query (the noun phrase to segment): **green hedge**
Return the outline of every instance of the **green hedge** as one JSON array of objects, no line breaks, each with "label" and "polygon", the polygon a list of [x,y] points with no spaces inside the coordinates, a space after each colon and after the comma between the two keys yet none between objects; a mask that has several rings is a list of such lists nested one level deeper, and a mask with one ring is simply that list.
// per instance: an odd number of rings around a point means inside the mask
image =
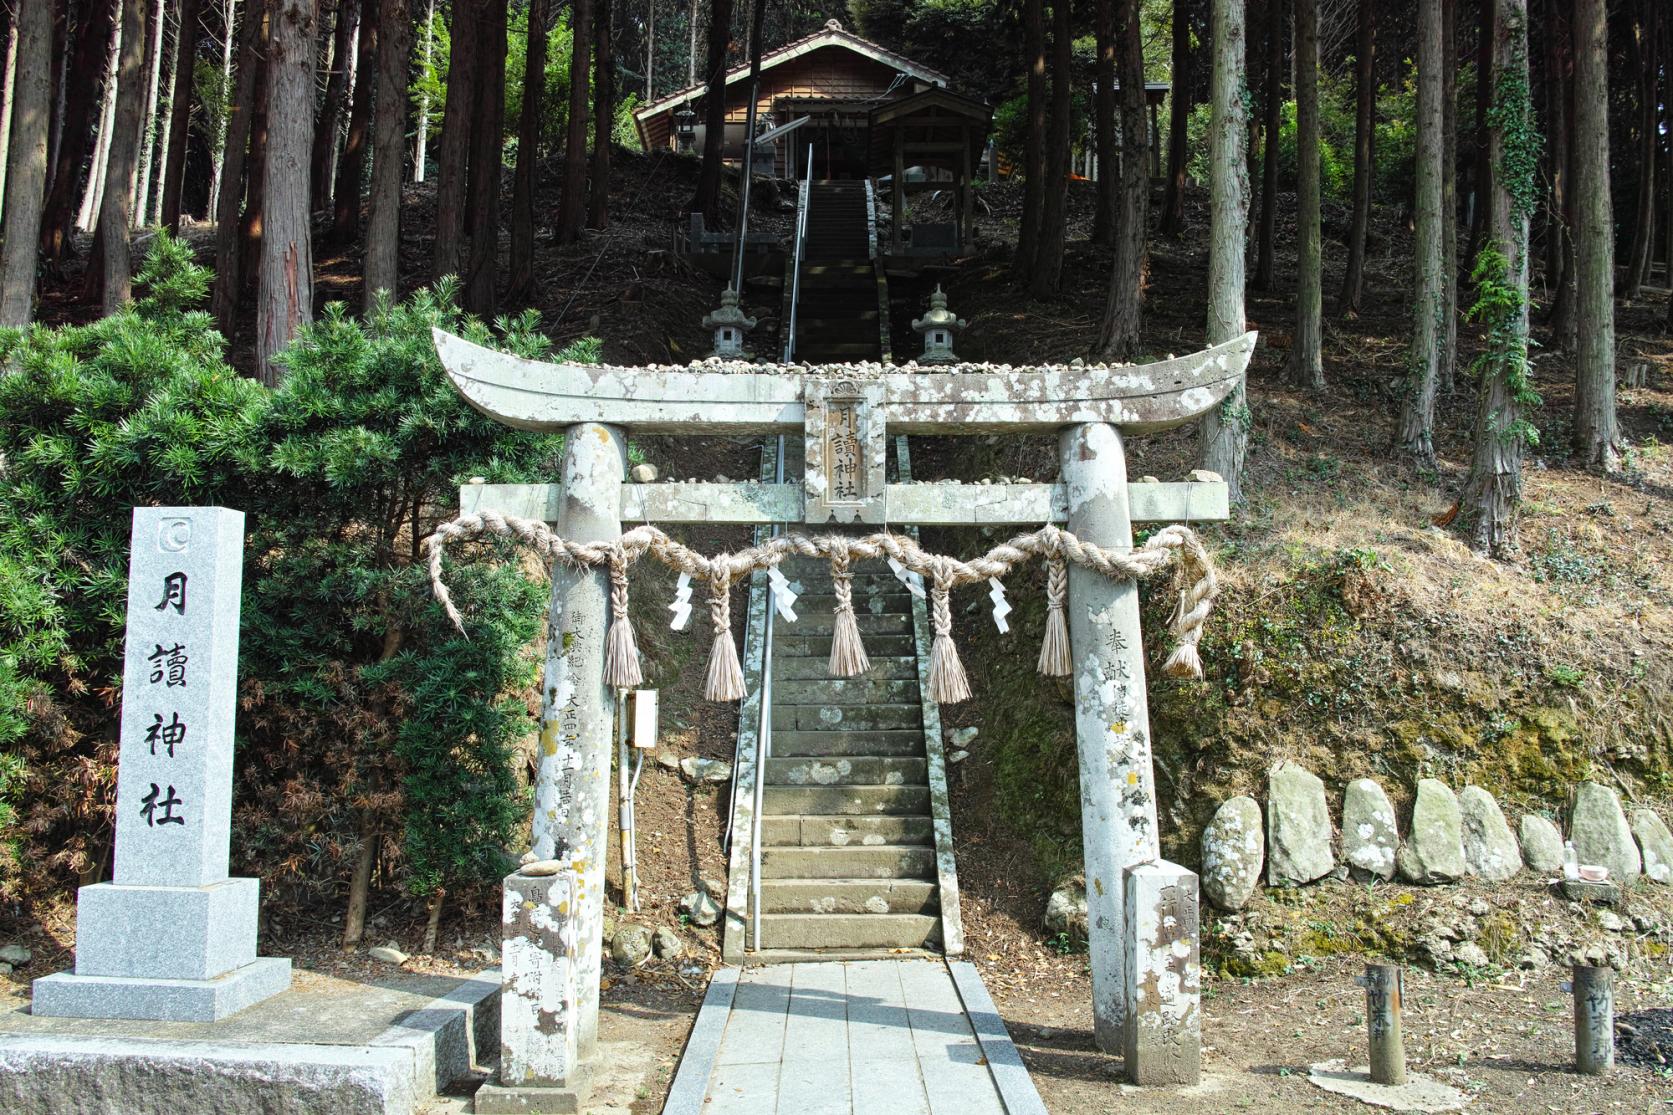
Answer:
[{"label": "green hedge", "polygon": [[[532,357],[547,351],[533,314],[484,326],[456,310],[450,283],[357,321],[334,305],[284,352],[285,379],[272,392],[234,373],[202,304],[209,278],[183,245],[160,235],[137,279],[143,297],[127,311],[85,326],[0,331],[0,870],[0,898],[25,902],[101,876],[110,856],[130,512],[133,505],[224,504],[247,513],[234,828],[236,869],[263,875],[274,900],[304,903],[335,900],[364,841],[376,842],[382,879],[420,893],[497,877],[527,811],[513,773],[513,745],[533,728],[525,695],[537,667],[528,650],[544,615],[544,584],[515,560],[459,564],[453,575],[471,626],[469,639],[454,630],[429,596],[418,544],[456,505],[457,485],[473,475],[510,483],[551,476],[562,439],[501,428],[465,405],[449,383],[429,343],[432,324]],[[596,360],[596,341],[563,353],[567,360]]]}]

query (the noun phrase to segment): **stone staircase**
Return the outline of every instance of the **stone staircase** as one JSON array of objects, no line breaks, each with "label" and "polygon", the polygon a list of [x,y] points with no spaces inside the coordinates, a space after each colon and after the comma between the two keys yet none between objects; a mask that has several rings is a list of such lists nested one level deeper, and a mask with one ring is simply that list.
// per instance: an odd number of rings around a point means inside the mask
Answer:
[{"label": "stone staircase", "polygon": [[785,562],[783,573],[800,588],[796,622],[775,624],[771,756],[766,765],[761,823],[762,950],[824,950],[935,949],[942,944],[942,916],[930,767],[914,625],[913,598],[888,571],[854,575],[854,609],[873,669],[862,678],[834,679],[827,676],[835,599],[826,565],[813,562]]},{"label": "stone staircase", "polygon": [[796,356],[812,363],[881,360],[885,328],[880,307],[879,283],[870,248],[870,223],[864,181],[812,182],[809,194],[808,222],[797,322]]}]

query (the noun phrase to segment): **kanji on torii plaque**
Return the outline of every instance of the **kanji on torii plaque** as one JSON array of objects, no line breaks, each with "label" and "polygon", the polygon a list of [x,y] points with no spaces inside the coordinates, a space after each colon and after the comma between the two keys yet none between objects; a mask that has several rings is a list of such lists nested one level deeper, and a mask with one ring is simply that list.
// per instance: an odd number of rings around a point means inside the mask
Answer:
[{"label": "kanji on torii plaque", "polygon": [[[1122,436],[1160,431],[1192,421],[1223,400],[1243,377],[1256,339],[1251,332],[1201,352],[1146,365],[938,366],[933,371],[876,365],[771,366],[713,361],[679,366],[624,367],[541,363],[503,354],[436,330],[435,347],[459,391],[475,408],[509,426],[568,435],[561,485],[474,485],[461,492],[462,511],[489,510],[556,523],[559,535],[577,542],[615,540],[623,521],[769,523],[838,521],[896,525],[1034,525],[1063,521],[1079,539],[1106,548],[1131,549],[1133,522],[1212,521],[1227,517],[1227,490],[1222,483],[1127,484]],[[1137,588],[1076,566],[1069,572],[1070,617],[1096,1039],[1102,1049],[1121,1051],[1125,1035],[1123,871],[1160,859]],[[534,845],[541,854],[569,855],[578,865],[579,998],[578,1055],[585,1057],[595,1023],[610,743],[610,695],[602,682],[602,640],[608,619],[606,573],[565,568],[555,567],[546,692],[582,701],[582,723],[597,728],[582,740],[559,739],[560,708],[543,709],[541,785],[563,783],[571,806],[562,814],[536,812]],[[807,470],[800,483],[624,484],[626,431],[641,433],[803,434]],[[884,483],[884,451],[889,435],[1048,432],[1059,433],[1060,480],[1057,484],[939,485]]]}]

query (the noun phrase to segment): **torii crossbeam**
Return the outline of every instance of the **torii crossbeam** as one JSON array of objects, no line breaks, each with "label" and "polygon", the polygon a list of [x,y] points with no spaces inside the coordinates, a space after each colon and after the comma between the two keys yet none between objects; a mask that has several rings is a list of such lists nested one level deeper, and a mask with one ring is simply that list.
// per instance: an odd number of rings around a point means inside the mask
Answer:
[{"label": "torii crossbeam", "polygon": [[[473,407],[510,427],[567,434],[562,482],[552,485],[471,485],[461,491],[462,511],[491,510],[555,523],[561,536],[578,541],[613,541],[627,521],[980,525],[1062,522],[1080,539],[1106,547],[1131,548],[1133,522],[1222,520],[1228,513],[1224,483],[1128,484],[1122,436],[1160,431],[1192,421],[1223,400],[1244,376],[1255,342],[1254,332],[1194,354],[1137,366],[938,367],[933,371],[882,365],[783,366],[707,363],[636,368],[545,363],[499,353],[437,329],[435,346],[456,387]],[[1101,1049],[1125,1052],[1135,1080],[1196,1079],[1196,882],[1189,872],[1159,864],[1159,849],[1137,588],[1075,567],[1069,571],[1070,621],[1096,1039]],[[576,1015],[563,1048],[541,1075],[561,1084],[589,1054],[595,1041],[609,791],[611,695],[603,682],[603,641],[609,618],[606,574],[555,567],[541,725],[542,753],[536,793],[533,851],[542,858],[561,853],[576,866]],[[802,484],[624,483],[627,433],[804,434],[806,467]],[[1049,431],[1059,433],[1060,477],[1058,484],[906,485],[885,483],[887,436],[904,433],[946,435]],[[1128,1026],[1128,999],[1155,1001],[1160,980],[1162,997],[1188,987],[1189,1017],[1162,1013]],[[1125,909],[1125,889],[1145,897],[1143,909]]]}]

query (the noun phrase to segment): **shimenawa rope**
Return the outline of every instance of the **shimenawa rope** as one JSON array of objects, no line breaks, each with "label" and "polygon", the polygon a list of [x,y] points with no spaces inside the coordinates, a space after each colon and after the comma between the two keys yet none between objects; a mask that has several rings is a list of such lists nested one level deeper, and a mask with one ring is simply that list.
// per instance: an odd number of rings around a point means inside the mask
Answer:
[{"label": "shimenawa rope", "polygon": [[432,590],[453,623],[463,631],[463,621],[441,574],[446,545],[491,534],[511,538],[551,560],[579,569],[606,566],[610,575],[612,619],[606,642],[605,684],[615,688],[634,688],[642,679],[627,603],[627,565],[645,553],[672,569],[708,581],[712,645],[704,697],[725,702],[745,697],[745,683],[730,625],[730,588],[744,574],[778,565],[787,556],[822,558],[830,563],[837,601],[830,668],[833,677],[855,676],[869,668],[853,611],[851,562],[887,558],[929,581],[933,632],[929,686],[932,699],[946,704],[968,699],[971,691],[951,633],[950,592],[957,587],[1004,576],[1021,563],[1039,557],[1047,562],[1047,626],[1038,669],[1047,676],[1069,676],[1072,667],[1066,619],[1067,565],[1073,563],[1114,580],[1145,579],[1175,565],[1184,583],[1171,624],[1176,645],[1162,668],[1169,676],[1201,678],[1198,644],[1219,585],[1211,560],[1195,533],[1180,524],[1164,527],[1134,550],[1105,549],[1050,524],[1013,538],[968,561],[926,552],[911,537],[884,532],[861,536],[784,534],[743,550],[708,557],[680,543],[649,523],[629,530],[614,542],[582,543],[563,538],[541,522],[484,510],[441,524],[426,542]]}]

